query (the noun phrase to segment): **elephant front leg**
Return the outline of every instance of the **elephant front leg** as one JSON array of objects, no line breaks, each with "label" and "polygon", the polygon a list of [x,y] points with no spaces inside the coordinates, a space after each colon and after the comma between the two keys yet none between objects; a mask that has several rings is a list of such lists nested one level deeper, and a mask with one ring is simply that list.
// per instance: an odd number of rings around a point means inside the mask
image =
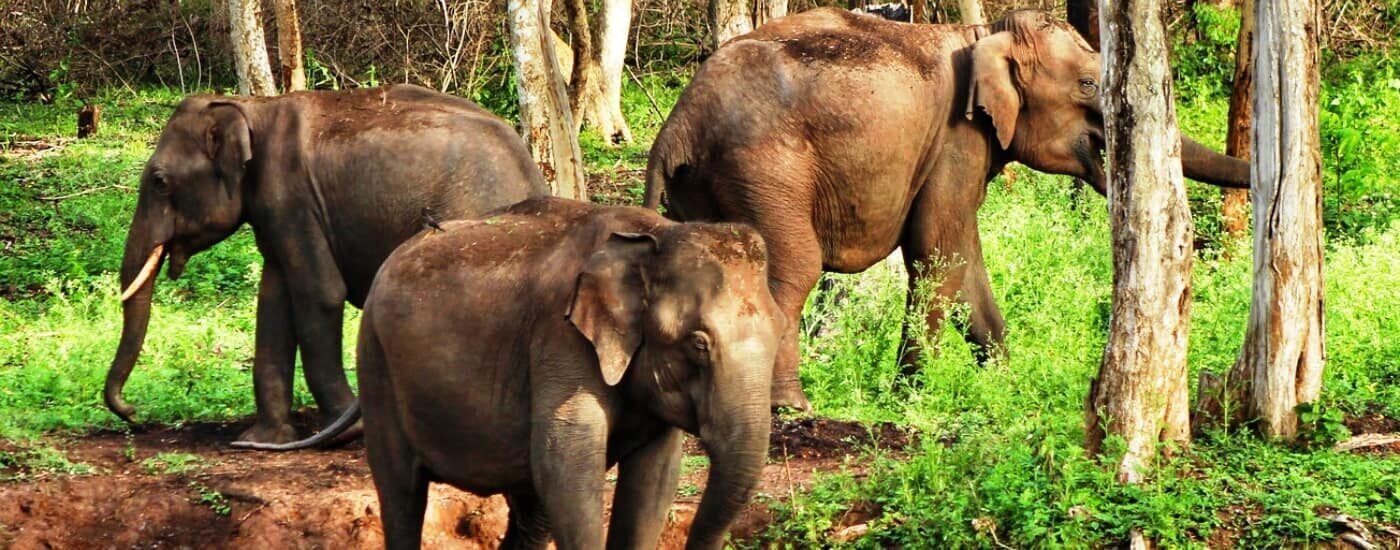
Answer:
[{"label": "elephant front leg", "polygon": [[253,425],[239,435],[238,441],[275,444],[289,442],[297,437],[289,421],[291,403],[295,353],[295,341],[293,337],[291,301],[281,269],[271,262],[266,262],[261,278],[258,296],[253,374],[256,408],[256,419]]},{"label": "elephant front leg", "polygon": [[[532,423],[531,446],[531,465],[535,492],[540,496],[555,544],[560,550],[599,549],[603,547],[603,493],[606,470],[607,420],[597,396],[583,392],[551,398],[546,391],[535,404]],[[576,391],[577,384],[556,384],[567,389],[560,392]],[[533,384],[536,388],[553,382],[541,381]]]},{"label": "elephant front leg", "polygon": [[617,486],[614,495],[611,521],[607,541],[609,549],[655,548],[660,538],[679,483],[682,459],[682,431],[673,428],[666,431],[663,436],[620,460]]}]

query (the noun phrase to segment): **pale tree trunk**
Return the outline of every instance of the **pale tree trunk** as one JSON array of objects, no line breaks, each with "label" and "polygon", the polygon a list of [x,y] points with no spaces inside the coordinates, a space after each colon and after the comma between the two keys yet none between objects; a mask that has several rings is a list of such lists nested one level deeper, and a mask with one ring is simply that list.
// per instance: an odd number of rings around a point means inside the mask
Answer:
[{"label": "pale tree trunk", "polygon": [[1322,255],[1321,178],[1318,125],[1319,59],[1316,30],[1321,28],[1316,0],[1272,0],[1255,2],[1256,41],[1254,51],[1255,96],[1253,102],[1254,125],[1252,167],[1254,258],[1254,283],[1249,321],[1241,354],[1230,375],[1231,387],[1244,396],[1244,417],[1258,419],[1258,430],[1265,436],[1291,440],[1297,433],[1296,405],[1315,401],[1320,393],[1325,356]]},{"label": "pale tree trunk", "polygon": [[709,0],[709,8],[712,27],[714,34],[714,46],[717,48],[732,38],[748,33],[770,20],[785,16],[787,12],[787,0]]},{"label": "pale tree trunk", "polygon": [[569,107],[568,95],[555,53],[552,34],[549,30],[549,0],[508,0],[508,12],[513,58],[517,73],[520,119],[524,139],[554,195],[579,200],[588,200],[582,158]]},{"label": "pale tree trunk", "polygon": [[959,0],[958,5],[962,24],[973,25],[979,25],[987,23],[983,12],[981,0]]},{"label": "pale tree trunk", "polygon": [[1099,453],[1107,436],[1120,436],[1127,446],[1116,467],[1120,481],[1138,483],[1164,442],[1186,446],[1190,439],[1186,357],[1191,303],[1190,276],[1193,257],[1192,227],[1180,162],[1180,140],[1172,94],[1163,0],[1100,1],[1105,116],[1114,271],[1114,291],[1108,341],[1098,376],[1093,382],[1086,405],[1086,448],[1093,454]]},{"label": "pale tree trunk", "polygon": [[1067,20],[1085,39],[1094,50],[1100,50],[1100,32],[1098,0],[1066,0],[1066,12]]},{"label": "pale tree trunk", "polygon": [[277,26],[280,72],[280,83],[285,93],[306,89],[306,79],[303,65],[301,37],[299,27],[299,18],[295,0],[273,0],[274,12]]},{"label": "pale tree trunk", "polygon": [[228,9],[232,47],[235,59],[235,66],[239,81],[239,90],[241,95],[253,95],[268,96],[277,94],[276,86],[269,63],[260,16],[259,0],[228,0]]},{"label": "pale tree trunk", "polygon": [[595,35],[590,28],[585,0],[566,0],[566,10],[573,35],[572,56],[578,62],[574,64],[570,81],[570,104],[576,128],[584,126],[596,128],[609,144],[628,143],[633,138],[620,108],[623,65],[625,61],[626,45],[631,12],[630,0],[605,0]]},{"label": "pale tree trunk", "polygon": [[[1253,66],[1251,57],[1253,46],[1254,25],[1253,0],[1244,0],[1241,9],[1241,27],[1238,35],[1233,87],[1229,107],[1229,124],[1226,145],[1226,155],[1244,159],[1250,159],[1250,132],[1252,117]],[[1222,189],[1222,218],[1225,232],[1230,236],[1241,237],[1247,228],[1248,189]],[[1235,4],[1226,0],[1231,5]]]}]

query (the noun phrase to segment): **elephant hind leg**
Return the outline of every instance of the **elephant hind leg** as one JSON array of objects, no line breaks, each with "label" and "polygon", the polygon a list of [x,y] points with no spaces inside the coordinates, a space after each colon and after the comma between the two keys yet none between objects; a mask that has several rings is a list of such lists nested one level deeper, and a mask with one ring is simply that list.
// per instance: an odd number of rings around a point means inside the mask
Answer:
[{"label": "elephant hind leg", "polygon": [[[364,322],[357,351],[359,366],[366,453],[379,500],[386,547],[390,549],[419,549],[421,542],[422,528],[428,499],[429,475],[403,430],[404,424],[397,414],[402,408],[397,405],[385,355],[376,335],[373,323]],[[373,311],[366,311],[366,317],[372,317]]]},{"label": "elephant hind leg", "polygon": [[547,517],[537,496],[529,491],[511,493],[506,496],[509,509],[509,520],[507,531],[500,547],[503,550],[532,550],[546,548],[550,539]]}]

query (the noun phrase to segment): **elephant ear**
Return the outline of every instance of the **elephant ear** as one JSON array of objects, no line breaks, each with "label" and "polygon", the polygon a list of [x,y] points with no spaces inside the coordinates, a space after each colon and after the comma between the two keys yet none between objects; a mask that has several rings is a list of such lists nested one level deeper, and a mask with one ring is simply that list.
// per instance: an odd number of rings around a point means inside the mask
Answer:
[{"label": "elephant ear", "polygon": [[999,32],[978,40],[973,47],[972,58],[972,75],[966,115],[969,120],[973,119],[979,107],[992,118],[1000,146],[1008,150],[1014,136],[1018,117],[1022,104],[1021,95],[1013,82],[1011,56],[1014,40],[1011,32]]},{"label": "elephant ear", "polygon": [[206,130],[205,140],[207,152],[214,163],[225,186],[226,193],[231,197],[236,193],[244,178],[247,164],[252,158],[251,135],[246,117],[239,105],[229,102],[213,102],[205,110],[212,122]]},{"label": "elephant ear", "polygon": [[574,326],[593,346],[604,381],[610,386],[615,385],[621,380],[632,358],[642,343],[641,320],[646,307],[646,282],[641,266],[645,259],[655,254],[658,245],[654,235],[616,232],[611,234],[601,248],[590,257],[577,279],[574,295],[566,316]]}]

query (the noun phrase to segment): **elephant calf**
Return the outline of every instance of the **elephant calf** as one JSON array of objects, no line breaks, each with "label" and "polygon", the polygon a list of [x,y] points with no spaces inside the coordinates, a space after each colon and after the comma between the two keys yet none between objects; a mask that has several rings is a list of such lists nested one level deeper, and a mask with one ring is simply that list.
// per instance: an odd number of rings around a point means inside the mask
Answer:
[{"label": "elephant calf", "polygon": [[[511,510],[504,548],[542,548],[551,534],[560,548],[602,548],[604,472],[614,463],[620,466],[607,545],[620,548],[655,547],[676,491],[681,463],[681,430],[699,435],[711,458],[709,484],[691,528],[688,548],[720,548],[726,529],[751,496],[765,459],[769,432],[770,376],[785,321],[768,288],[766,247],[757,232],[742,224],[676,223],[644,209],[602,206],[556,198],[537,198],[503,209],[482,220],[450,222],[407,241],[386,260],[370,290],[362,320],[358,354],[360,398],[369,461],[380,500],[386,540],[390,548],[418,548],[430,481],[441,481],[478,494],[506,493]],[[355,420],[354,407],[323,433],[294,444],[252,446],[277,451],[316,445]]]}]

